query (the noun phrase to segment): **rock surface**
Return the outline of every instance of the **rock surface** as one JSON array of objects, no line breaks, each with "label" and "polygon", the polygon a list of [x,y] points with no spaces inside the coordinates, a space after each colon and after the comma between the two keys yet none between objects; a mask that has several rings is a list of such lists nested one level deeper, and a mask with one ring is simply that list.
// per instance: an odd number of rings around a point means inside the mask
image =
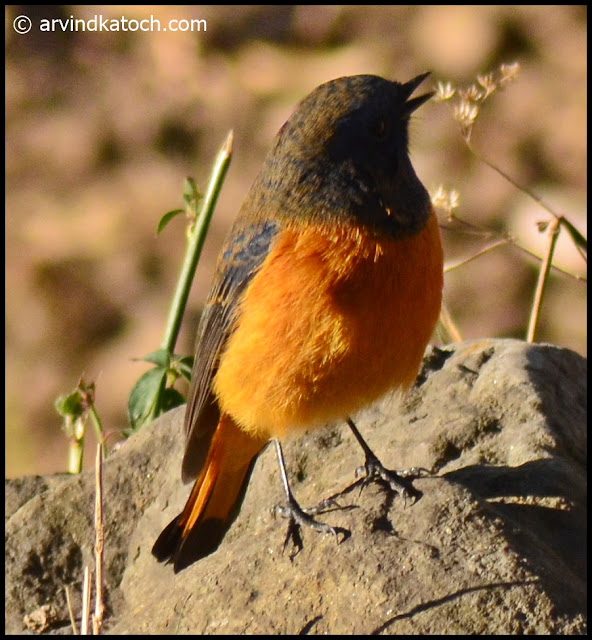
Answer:
[{"label": "rock surface", "polygon": [[[302,531],[304,548],[297,554],[289,547],[283,550],[286,522],[272,516],[271,507],[283,500],[273,449],[265,450],[256,464],[241,512],[218,550],[175,576],[170,566],[156,564],[149,551],[161,528],[181,510],[190,488],[180,483],[183,408],[172,411],[139,433],[109,457],[104,466],[105,516],[105,578],[108,612],[106,630],[111,633],[222,633],[315,634],[586,633],[586,360],[566,349],[511,340],[482,340],[434,349],[427,354],[418,382],[403,403],[386,399],[357,416],[356,423],[388,468],[426,467],[435,474],[413,482],[422,497],[404,508],[400,499],[378,483],[343,494],[338,500],[343,509],[324,513],[319,519],[352,531],[343,543],[309,530]],[[76,614],[80,611],[80,587],[84,564],[92,562],[93,537],[94,474],[13,479],[6,484],[6,632],[68,633],[69,625],[63,586],[71,584]],[[295,494],[305,507],[352,484],[355,468],[363,462],[362,453],[345,425],[323,429],[286,444],[285,451]]]}]

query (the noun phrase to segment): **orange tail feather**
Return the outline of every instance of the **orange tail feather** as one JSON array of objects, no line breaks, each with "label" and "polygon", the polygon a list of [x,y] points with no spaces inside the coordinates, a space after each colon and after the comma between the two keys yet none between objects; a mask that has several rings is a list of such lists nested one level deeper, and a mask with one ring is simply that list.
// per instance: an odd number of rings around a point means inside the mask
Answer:
[{"label": "orange tail feather", "polygon": [[229,527],[238,514],[254,462],[267,441],[250,435],[241,430],[228,415],[222,415],[211,442],[209,451],[203,468],[193,487],[184,509],[163,531],[154,544],[152,553],[160,561],[173,561],[175,573],[179,571],[195,561],[213,552],[219,545]]}]

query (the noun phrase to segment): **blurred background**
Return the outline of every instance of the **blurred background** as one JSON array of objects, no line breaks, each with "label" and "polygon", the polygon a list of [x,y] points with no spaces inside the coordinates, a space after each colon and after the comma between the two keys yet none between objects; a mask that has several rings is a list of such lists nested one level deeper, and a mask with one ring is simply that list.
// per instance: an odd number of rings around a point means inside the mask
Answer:
[{"label": "blurred background", "polygon": [[[96,404],[108,433],[125,428],[129,389],[149,365],[131,360],[158,348],[184,249],[185,219],[178,216],[158,238],[155,229],[162,214],[180,206],[184,178],[192,175],[203,189],[214,158],[229,129],[235,129],[234,154],[195,281],[177,353],[191,353],[199,314],[223,237],[258,170],[276,132],[299,100],[319,84],[337,76],[370,73],[404,81],[428,69],[433,78],[464,86],[502,63],[520,62],[518,79],[485,102],[472,134],[474,148],[543,198],[586,234],[587,8],[580,6],[166,6],[12,6],[5,8],[6,71],[6,477],[65,470],[66,442],[53,403],[56,396],[73,390],[80,375],[97,384]],[[432,194],[441,184],[461,195],[457,214],[474,225],[515,236],[520,244],[541,255],[547,242],[535,225],[551,216],[479,160],[466,148],[449,104],[430,101],[415,114],[411,126],[411,156],[418,175]],[[507,245],[445,275],[445,304],[464,337],[524,337],[540,262]],[[586,282],[554,271],[545,297],[537,338],[586,354]],[[163,28],[171,20],[203,20],[195,31],[73,31],[69,18],[158,19]],[[443,228],[447,262],[470,256],[489,241]],[[569,241],[559,238],[558,261],[569,273],[583,275],[586,266]],[[61,20],[67,30],[40,31],[42,19]],[[25,24],[19,16],[31,19],[30,32],[17,33]],[[89,439],[87,467],[95,449]]]}]

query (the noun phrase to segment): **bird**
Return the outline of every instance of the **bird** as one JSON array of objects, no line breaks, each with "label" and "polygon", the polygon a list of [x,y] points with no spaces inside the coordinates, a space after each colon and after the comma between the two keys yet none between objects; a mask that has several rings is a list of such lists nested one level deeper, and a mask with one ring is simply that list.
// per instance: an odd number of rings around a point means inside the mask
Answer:
[{"label": "bird", "polygon": [[301,100],[276,136],[224,242],[197,331],[196,350],[184,422],[185,448],[182,464],[182,481],[195,481],[183,511],[161,532],[151,551],[158,561],[172,563],[175,573],[216,550],[239,511],[256,457],[271,442],[275,443],[290,521],[337,535],[341,530],[323,523],[298,505],[290,488],[281,443],[286,436],[345,420],[365,451],[367,476],[380,476],[405,495],[401,476],[385,468],[363,440],[350,416],[393,389],[404,391],[414,383],[425,349],[439,318],[443,285],[443,256],[439,226],[428,192],[416,175],[409,156],[409,125],[411,114],[434,94],[411,96],[430,73],[424,73],[403,84],[370,74],[340,77],[323,83]]}]

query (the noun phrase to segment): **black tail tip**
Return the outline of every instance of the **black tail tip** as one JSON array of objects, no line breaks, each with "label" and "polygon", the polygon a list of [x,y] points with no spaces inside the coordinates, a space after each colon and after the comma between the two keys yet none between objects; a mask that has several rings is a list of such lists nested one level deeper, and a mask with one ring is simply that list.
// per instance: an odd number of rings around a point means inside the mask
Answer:
[{"label": "black tail tip", "polygon": [[160,562],[171,562],[178,551],[183,541],[182,534],[183,529],[180,525],[181,514],[169,523],[156,540],[151,551],[152,555]]},{"label": "black tail tip", "polygon": [[200,522],[187,532],[186,537],[182,537],[184,528],[180,525],[181,515],[179,515],[167,525],[157,539],[152,548],[152,554],[158,561],[173,564],[174,573],[178,573],[195,562],[212,553],[218,548],[229,526],[228,522],[218,519],[208,519]]}]

